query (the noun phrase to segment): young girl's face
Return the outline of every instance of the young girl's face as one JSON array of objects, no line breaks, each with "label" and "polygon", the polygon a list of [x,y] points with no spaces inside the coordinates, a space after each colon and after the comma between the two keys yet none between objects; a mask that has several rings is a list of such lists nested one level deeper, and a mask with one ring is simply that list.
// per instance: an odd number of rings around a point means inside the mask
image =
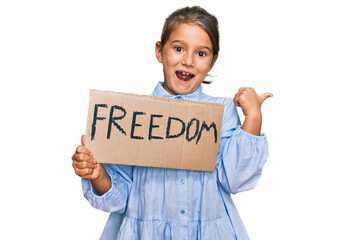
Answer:
[{"label": "young girl's face", "polygon": [[164,89],[172,95],[182,95],[194,92],[199,87],[214,64],[217,58],[217,55],[213,56],[213,47],[210,39],[207,33],[200,27],[194,24],[181,23],[174,29],[166,43],[162,47],[160,42],[156,42],[156,56],[159,62],[163,64],[164,78]]}]

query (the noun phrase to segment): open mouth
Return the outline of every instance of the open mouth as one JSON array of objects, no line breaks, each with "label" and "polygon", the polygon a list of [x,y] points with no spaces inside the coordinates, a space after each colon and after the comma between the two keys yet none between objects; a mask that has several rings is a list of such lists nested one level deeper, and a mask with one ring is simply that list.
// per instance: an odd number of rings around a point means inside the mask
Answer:
[{"label": "open mouth", "polygon": [[192,79],[195,75],[193,75],[193,74],[181,71],[176,71],[176,74],[179,79],[183,81],[188,81]]}]

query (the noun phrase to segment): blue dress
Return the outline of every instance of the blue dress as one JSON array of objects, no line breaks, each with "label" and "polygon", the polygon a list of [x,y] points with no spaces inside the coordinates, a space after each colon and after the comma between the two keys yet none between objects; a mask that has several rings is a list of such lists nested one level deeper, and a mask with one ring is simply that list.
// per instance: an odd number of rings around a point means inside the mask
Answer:
[{"label": "blue dress", "polygon": [[173,96],[163,89],[163,82],[159,82],[151,95],[207,102],[225,103],[220,142],[215,172],[207,172],[108,164],[104,165],[112,180],[112,185],[109,191],[99,197],[89,180],[82,179],[83,194],[93,207],[111,213],[100,239],[109,240],[115,239],[126,240],[197,240],[229,240],[236,239],[245,240],[249,238],[230,195],[254,188],[257,183],[268,156],[268,148],[266,135],[257,136],[249,134],[241,129],[239,117],[232,99],[209,96],[203,93],[201,85],[195,92],[190,94]]}]

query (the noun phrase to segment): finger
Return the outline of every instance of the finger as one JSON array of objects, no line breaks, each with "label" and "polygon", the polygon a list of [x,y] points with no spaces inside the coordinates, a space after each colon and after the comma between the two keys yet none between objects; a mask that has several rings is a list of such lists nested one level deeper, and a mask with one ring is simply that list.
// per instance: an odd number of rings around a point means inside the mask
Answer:
[{"label": "finger", "polygon": [[79,145],[76,150],[76,153],[81,154],[86,154],[90,156],[93,156],[93,153],[87,148],[82,145]]},{"label": "finger", "polygon": [[77,161],[78,162],[90,162],[88,163],[95,164],[96,162],[96,160],[92,157],[88,155],[84,154],[74,154],[74,156],[73,160]]},{"label": "finger", "polygon": [[82,162],[74,161],[73,166],[75,168],[80,169],[84,169],[88,168],[92,169],[94,168],[94,164],[89,162],[83,161]]},{"label": "finger", "polygon": [[87,136],[83,135],[81,137],[81,143],[84,147],[85,145],[85,143],[86,137]]},{"label": "finger", "polygon": [[262,102],[266,99],[270,97],[273,97],[273,94],[271,93],[263,93],[260,97],[262,101]]},{"label": "finger", "polygon": [[76,174],[81,177],[85,177],[85,176],[93,174],[94,170],[89,168],[83,169],[74,168]]},{"label": "finger", "polygon": [[99,175],[93,173],[95,172],[93,170],[92,174],[89,174],[81,177],[84,179],[91,180],[97,179]]},{"label": "finger", "polygon": [[239,88],[238,92],[241,92],[247,89],[246,87],[243,87]]},{"label": "finger", "polygon": [[238,100],[238,96],[240,95],[236,94],[233,100],[233,101],[235,105],[235,106],[240,107],[239,101]]},{"label": "finger", "polygon": [[[95,164],[93,168],[93,170],[90,174],[86,175],[83,175],[82,178],[91,180],[97,178],[99,175],[99,173],[97,175],[97,172],[96,168],[99,168],[101,164]],[[98,171],[99,172],[99,169]]]}]

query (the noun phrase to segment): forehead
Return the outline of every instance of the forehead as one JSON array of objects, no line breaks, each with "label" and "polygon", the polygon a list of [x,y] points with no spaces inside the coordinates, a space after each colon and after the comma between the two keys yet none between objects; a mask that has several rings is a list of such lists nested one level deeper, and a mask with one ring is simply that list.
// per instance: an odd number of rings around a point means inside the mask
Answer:
[{"label": "forehead", "polygon": [[204,46],[209,48],[212,49],[212,44],[210,39],[208,35],[205,30],[204,30],[199,26],[195,24],[183,23],[179,23],[175,28],[170,35],[168,42],[180,41],[184,42],[189,45],[196,46]]}]

